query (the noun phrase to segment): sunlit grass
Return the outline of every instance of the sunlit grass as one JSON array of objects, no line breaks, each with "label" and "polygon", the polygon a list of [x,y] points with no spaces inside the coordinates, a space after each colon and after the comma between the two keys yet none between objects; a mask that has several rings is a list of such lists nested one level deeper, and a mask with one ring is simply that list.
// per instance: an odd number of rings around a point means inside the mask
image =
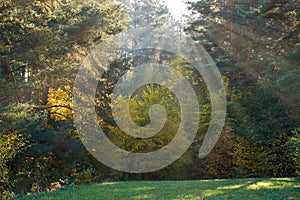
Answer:
[{"label": "sunlit grass", "polygon": [[226,190],[237,189],[245,185],[243,184],[238,184],[236,185],[232,185],[223,187],[219,187],[216,189],[221,190]]},{"label": "sunlit grass", "polygon": [[271,200],[278,199],[290,199],[288,200],[300,199],[300,178],[291,178],[273,179],[243,179],[221,180],[185,181],[140,181],[123,182],[103,183],[73,187],[67,187],[55,192],[51,192],[23,197],[22,200],[49,199],[88,200],[97,199],[119,199],[123,200],[128,199],[205,199],[267,199]]}]

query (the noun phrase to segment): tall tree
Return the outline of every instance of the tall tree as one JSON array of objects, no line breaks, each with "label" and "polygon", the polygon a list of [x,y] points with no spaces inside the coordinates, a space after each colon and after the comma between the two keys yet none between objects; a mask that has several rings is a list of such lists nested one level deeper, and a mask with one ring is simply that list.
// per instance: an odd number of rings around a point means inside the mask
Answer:
[{"label": "tall tree", "polygon": [[140,0],[118,0],[124,5],[125,5],[128,11],[130,24],[128,28],[139,28],[149,26],[155,27],[166,26],[171,23],[170,22],[170,17],[171,17],[167,7],[165,3],[159,0],[148,0],[144,1]]},{"label": "tall tree", "polygon": [[[89,49],[96,43],[104,39],[110,34],[114,34],[121,31],[124,27],[122,20],[124,13],[120,11],[120,6],[108,1],[94,1],[94,3],[81,1],[40,1],[2,1],[1,26],[0,44],[1,46],[1,71],[3,75],[9,79],[8,85],[17,86],[15,92],[11,92],[8,97],[14,95],[13,99],[22,102],[30,101],[34,98],[36,103],[45,103],[49,86],[54,86],[56,87],[62,83],[71,82],[76,70]],[[31,89],[27,88],[31,85]]]},{"label": "tall tree", "polygon": [[[190,9],[195,15],[186,30],[205,47],[216,62],[225,77],[228,90],[229,110],[228,116],[234,131],[235,136],[240,136],[245,138],[238,138],[238,148],[248,148],[247,162],[249,167],[246,173],[251,176],[259,176],[268,175],[277,176],[292,175],[294,168],[285,143],[291,136],[299,121],[298,108],[289,105],[288,101],[294,101],[297,95],[285,96],[288,91],[295,91],[299,82],[298,76],[299,56],[299,49],[299,2],[294,0],[280,1],[267,0],[263,1],[255,1],[233,0],[227,1],[217,0],[207,1],[201,0],[194,3],[189,3]],[[241,163],[241,157],[245,157],[246,153],[242,155],[237,148],[234,157]],[[251,152],[260,152],[259,157],[255,157]]]},{"label": "tall tree", "polygon": [[[125,13],[122,7],[109,0],[97,1],[68,0],[64,1],[56,0],[12,1],[0,0],[0,7],[0,106],[0,130],[1,154],[10,154],[6,160],[1,160],[1,177],[9,181],[3,186],[1,181],[1,188],[9,192],[22,193],[44,191],[50,187],[51,183],[60,180],[64,183],[66,179],[72,182],[76,179],[80,179],[81,173],[91,172],[94,167],[87,163],[93,159],[86,153],[75,132],[73,125],[69,119],[71,111],[61,109],[69,106],[70,94],[70,86],[83,59],[91,48],[111,35],[118,33],[125,28]],[[16,145],[12,151],[3,151],[2,145]],[[64,118],[55,118],[54,111],[58,114],[64,114]],[[6,173],[5,166],[9,169],[8,176],[3,176],[2,172]],[[7,138],[12,139],[10,143],[2,142]],[[25,145],[27,149],[20,148]],[[67,91],[63,93],[62,89]]]}]

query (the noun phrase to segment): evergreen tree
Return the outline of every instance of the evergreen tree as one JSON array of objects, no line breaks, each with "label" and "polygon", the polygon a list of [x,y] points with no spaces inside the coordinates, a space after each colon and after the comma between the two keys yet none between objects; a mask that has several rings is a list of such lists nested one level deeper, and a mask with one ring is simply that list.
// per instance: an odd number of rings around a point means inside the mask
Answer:
[{"label": "evergreen tree", "polygon": [[[287,1],[252,1],[234,0],[226,1],[218,0],[206,1],[202,0],[194,3],[189,3],[189,7],[195,16],[186,29],[195,40],[199,40],[216,62],[225,77],[228,92],[229,108],[228,118],[230,119],[234,134],[238,138],[237,147],[233,155],[236,160],[237,170],[241,172],[241,176],[287,176],[292,175],[295,168],[291,159],[285,143],[290,139],[291,133],[299,125],[299,108],[289,103],[295,101],[299,95],[286,96],[289,90],[296,92],[299,84],[298,73],[299,59],[298,55],[299,37],[299,2],[291,0]],[[243,154],[238,148],[247,148]],[[242,172],[247,167],[246,171]]]}]

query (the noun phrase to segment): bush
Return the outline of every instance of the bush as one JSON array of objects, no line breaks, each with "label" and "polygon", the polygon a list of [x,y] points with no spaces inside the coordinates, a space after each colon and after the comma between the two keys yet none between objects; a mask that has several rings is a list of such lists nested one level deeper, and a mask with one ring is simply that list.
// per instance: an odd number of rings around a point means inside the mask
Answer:
[{"label": "bush", "polygon": [[293,131],[294,137],[291,137],[289,141],[287,143],[289,147],[290,151],[290,154],[292,157],[295,165],[296,173],[299,177],[300,175],[300,129],[295,129],[297,130]]},{"label": "bush", "polygon": [[2,198],[7,199],[8,199],[14,196],[14,194],[11,189],[12,184],[10,180],[9,173],[9,167],[10,163],[13,159],[19,152],[23,151],[26,145],[26,143],[22,135],[21,135],[14,132],[12,133],[0,133],[0,189]]}]

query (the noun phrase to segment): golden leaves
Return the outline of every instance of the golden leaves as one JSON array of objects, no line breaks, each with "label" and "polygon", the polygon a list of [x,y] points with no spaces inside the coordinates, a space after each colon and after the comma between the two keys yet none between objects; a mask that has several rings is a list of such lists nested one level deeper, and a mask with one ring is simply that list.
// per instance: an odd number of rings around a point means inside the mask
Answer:
[{"label": "golden leaves", "polygon": [[52,118],[58,121],[64,120],[68,120],[72,119],[72,98],[71,94],[72,90],[70,85],[67,85],[62,88],[55,89],[51,87],[49,89],[48,94],[47,105],[51,114],[51,118]]}]

